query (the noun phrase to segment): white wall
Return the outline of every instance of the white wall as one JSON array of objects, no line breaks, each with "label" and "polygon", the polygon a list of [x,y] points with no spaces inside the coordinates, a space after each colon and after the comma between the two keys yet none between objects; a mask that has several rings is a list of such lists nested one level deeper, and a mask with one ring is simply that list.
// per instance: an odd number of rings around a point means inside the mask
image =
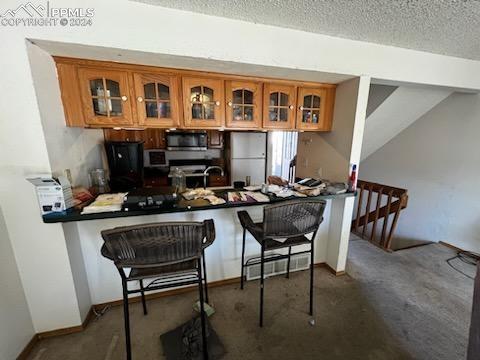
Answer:
[{"label": "white wall", "polygon": [[0,359],[5,360],[15,359],[23,349],[26,343],[31,340],[35,333],[29,310],[13,253],[7,228],[3,216],[1,206],[0,209],[0,311]]},{"label": "white wall", "polygon": [[[364,74],[380,79],[466,88],[480,89],[480,62],[364,42],[350,40],[293,30],[165,8],[125,0],[85,1],[69,1],[69,6],[95,7],[94,26],[78,29],[58,28],[53,31],[46,29],[28,29],[25,33],[29,38],[69,42],[90,45],[142,51],[153,53],[187,56],[236,62],[297,69],[311,70],[360,76]],[[201,37],[193,36],[200,28],[204,34],[214,34],[213,38],[209,36]],[[50,6],[59,6],[60,1],[50,1]],[[287,52],[284,47],[278,45],[278,39],[289,48]],[[6,1],[5,7],[9,3],[17,4],[17,1]]]},{"label": "white wall", "polygon": [[[359,164],[370,84],[370,78],[364,76],[341,83],[337,88],[332,132],[326,133],[299,133],[296,175],[300,177],[308,177],[323,178],[332,181],[347,182],[349,173],[350,164]],[[329,229],[329,239],[327,249],[327,263],[338,272],[345,270],[353,208],[354,198],[338,199],[332,201]]]},{"label": "white wall", "polygon": [[480,176],[480,154],[478,137],[480,133],[480,95],[454,93],[361,163],[360,179],[377,182],[408,189],[409,195],[408,208],[402,211],[395,236],[410,239],[433,241],[444,241],[464,249],[480,252],[480,202],[477,196]]},{"label": "white wall", "polygon": [[368,116],[365,127],[361,158],[362,160],[366,158],[386,143],[451,94],[452,90],[441,88],[424,87],[414,86],[399,86]]},{"label": "white wall", "polygon": [[[230,64],[239,63],[281,67],[293,70],[299,69],[356,75],[366,74],[383,79],[434,84],[463,88],[480,89],[480,66],[479,62],[348,40],[297,31],[155,7],[125,0],[92,1],[66,1],[50,0],[50,6],[91,7],[96,8],[92,27],[0,27],[0,38],[4,52],[0,58],[0,77],[4,91],[0,99],[0,200],[15,256],[36,332],[77,325],[81,319],[62,225],[44,224],[41,220],[33,187],[24,179],[28,175],[55,171],[67,166],[74,167],[72,161],[77,155],[73,152],[63,159],[66,144],[80,135],[75,132],[64,134],[58,144],[54,144],[58,128],[45,126],[45,119],[52,116],[56,122],[60,117],[57,91],[52,91],[58,105],[51,109],[38,109],[45,90],[35,91],[25,38],[39,39],[160,54],[219,60]],[[8,0],[2,2],[2,9],[17,8],[18,1]],[[199,29],[212,36],[199,37],[191,35],[197,33]],[[80,165],[74,178],[84,176]],[[283,46],[277,46],[281,38]]]},{"label": "white wall", "polygon": [[[364,89],[364,84],[369,82],[369,78],[363,77],[343,82],[337,86],[334,113],[332,132],[303,132],[299,133],[298,143],[296,175],[300,177],[319,177],[333,181],[346,182],[349,174],[349,167],[352,162],[358,164],[359,161],[352,161],[352,150],[355,158],[360,155],[358,144],[361,148],[369,88]],[[362,130],[358,134],[354,132]],[[360,90],[360,79],[362,86]]]},{"label": "white wall", "polygon": [[45,139],[28,59],[25,41],[4,36],[4,44],[10,55],[0,57],[0,76],[6,96],[0,97],[1,120],[0,125],[0,198],[9,235],[36,333],[80,324],[80,319],[65,241],[61,225],[46,226],[41,219],[34,189],[32,185],[24,179],[30,175],[40,173],[47,173],[51,171]]},{"label": "white wall", "polygon": [[392,92],[396,90],[397,86],[393,86],[376,84],[371,84],[369,92],[369,96],[367,106],[366,114],[367,118],[376,108],[392,94]]},{"label": "white wall", "polygon": [[88,175],[92,169],[103,168],[103,163],[102,159],[104,138],[102,129],[87,129],[66,127],[64,114],[57,74],[55,64],[52,57],[37,46],[27,43],[27,47],[33,82],[34,86],[49,158],[52,172],[56,175],[64,174],[64,169],[70,169],[74,186],[80,185],[85,186],[89,185]]}]

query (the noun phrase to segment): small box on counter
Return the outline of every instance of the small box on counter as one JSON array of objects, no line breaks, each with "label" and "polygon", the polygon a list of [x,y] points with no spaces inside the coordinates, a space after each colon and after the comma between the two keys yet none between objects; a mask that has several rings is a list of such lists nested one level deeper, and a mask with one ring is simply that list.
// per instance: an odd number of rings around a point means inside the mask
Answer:
[{"label": "small box on counter", "polygon": [[54,212],[62,212],[74,205],[74,201],[71,186],[66,177],[60,176],[58,180],[48,177],[39,177],[26,179],[35,186],[42,215]]}]

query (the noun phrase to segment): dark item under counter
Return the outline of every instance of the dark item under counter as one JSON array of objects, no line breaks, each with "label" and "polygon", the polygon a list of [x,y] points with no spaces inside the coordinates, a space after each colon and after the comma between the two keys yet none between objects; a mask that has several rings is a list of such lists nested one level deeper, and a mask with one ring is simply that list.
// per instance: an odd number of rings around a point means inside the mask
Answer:
[{"label": "dark item under counter", "polygon": [[176,202],[177,196],[173,187],[157,187],[153,188],[142,188],[131,191],[126,195],[125,200],[122,206],[122,211],[131,211],[155,209],[164,209],[173,208]]}]

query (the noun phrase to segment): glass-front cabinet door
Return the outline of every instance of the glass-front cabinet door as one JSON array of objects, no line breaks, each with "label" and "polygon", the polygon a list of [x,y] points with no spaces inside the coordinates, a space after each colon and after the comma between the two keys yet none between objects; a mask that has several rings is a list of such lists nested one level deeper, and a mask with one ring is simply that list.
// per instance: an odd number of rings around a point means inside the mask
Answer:
[{"label": "glass-front cabinet door", "polygon": [[173,75],[163,74],[147,74],[135,73],[134,77],[138,119],[139,125],[147,127],[168,127],[173,128],[179,126],[179,109],[178,107],[179,87],[178,77]]},{"label": "glass-front cabinet door", "polygon": [[263,128],[282,129],[291,129],[294,127],[295,101],[295,86],[266,83],[264,85]]},{"label": "glass-front cabinet door", "polygon": [[184,122],[184,127],[201,128],[224,127],[224,122],[225,109],[224,104],[224,91],[223,80],[217,79],[205,78],[184,77],[183,82]]},{"label": "glass-front cabinet door", "polygon": [[262,123],[261,119],[262,115],[261,107],[262,103],[261,99],[262,93],[262,83],[241,81],[226,81],[226,126],[230,128],[235,128],[256,129],[261,127]]},{"label": "glass-front cabinet door", "polygon": [[300,130],[331,130],[326,128],[326,124],[327,96],[327,90],[323,88],[310,88],[300,87],[298,90],[298,104],[297,113],[296,128]]},{"label": "glass-front cabinet door", "polygon": [[92,125],[108,125],[112,126],[121,125],[133,125],[132,110],[129,95],[129,90],[128,73],[123,71],[87,68],[79,68],[78,72],[81,89],[81,93],[86,123]]}]

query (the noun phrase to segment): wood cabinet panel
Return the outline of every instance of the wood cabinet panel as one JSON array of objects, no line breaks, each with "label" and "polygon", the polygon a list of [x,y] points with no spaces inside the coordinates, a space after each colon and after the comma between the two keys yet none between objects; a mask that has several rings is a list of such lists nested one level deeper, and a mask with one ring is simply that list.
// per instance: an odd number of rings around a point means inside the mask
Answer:
[{"label": "wood cabinet panel", "polygon": [[147,127],[178,127],[180,124],[180,118],[179,101],[180,97],[179,86],[179,77],[174,75],[166,74],[155,74],[133,73],[135,85],[135,101],[139,125]]},{"label": "wood cabinet panel", "polygon": [[269,83],[265,83],[264,86],[263,111],[263,128],[270,129],[294,129],[294,124],[296,97],[296,90],[295,86],[290,86],[281,84]]},{"label": "wood cabinet panel", "polygon": [[127,130],[123,129],[119,130],[113,129],[104,129],[104,137],[105,141],[144,141],[144,149],[166,149],[165,131],[161,129],[151,129],[139,130]]},{"label": "wood cabinet panel", "polygon": [[[107,128],[175,128],[211,130],[223,128],[241,130],[271,130],[331,131],[335,96],[335,85],[309,82],[201,72],[190,70],[170,69],[139,65],[55,57],[60,88],[67,126]],[[211,148],[224,146],[218,144],[217,134],[212,134]],[[146,146],[163,146],[161,142],[150,140]]]},{"label": "wood cabinet panel", "polygon": [[168,186],[168,177],[166,176],[162,177],[144,178],[144,186],[147,187],[157,187]]},{"label": "wood cabinet panel", "polygon": [[184,121],[183,126],[187,128],[207,128],[224,127],[224,122],[225,111],[224,104],[224,85],[222,80],[212,78],[184,77],[182,80],[183,92],[184,114]]},{"label": "wood cabinet panel", "polygon": [[211,174],[213,175],[209,175],[208,182],[208,186],[212,187],[225,186],[227,185],[227,178],[228,177],[219,175]]},{"label": "wood cabinet panel", "polygon": [[165,131],[160,129],[146,129],[143,133],[143,140],[145,141],[144,146],[145,149],[166,149]]},{"label": "wood cabinet panel", "polygon": [[130,95],[130,85],[128,79],[128,72],[104,69],[86,68],[79,68],[78,71],[80,90],[84,112],[85,123],[91,125],[104,125],[108,126],[125,125],[134,125]]},{"label": "wood cabinet panel", "polygon": [[258,82],[231,80],[225,82],[226,120],[226,128],[257,129],[262,127],[262,84]]},{"label": "wood cabinet panel", "polygon": [[79,85],[79,79],[76,65],[72,64],[56,63],[59,84],[61,92],[61,96],[64,110],[65,118],[67,126],[76,127],[85,127],[84,114]]},{"label": "wood cabinet panel", "polygon": [[213,149],[223,149],[224,145],[224,132],[215,130],[211,130],[207,132],[207,134],[208,148]]},{"label": "wood cabinet panel", "polygon": [[105,141],[144,141],[144,135],[145,131],[141,130],[128,130],[122,129],[116,130],[118,129],[103,129]]}]

